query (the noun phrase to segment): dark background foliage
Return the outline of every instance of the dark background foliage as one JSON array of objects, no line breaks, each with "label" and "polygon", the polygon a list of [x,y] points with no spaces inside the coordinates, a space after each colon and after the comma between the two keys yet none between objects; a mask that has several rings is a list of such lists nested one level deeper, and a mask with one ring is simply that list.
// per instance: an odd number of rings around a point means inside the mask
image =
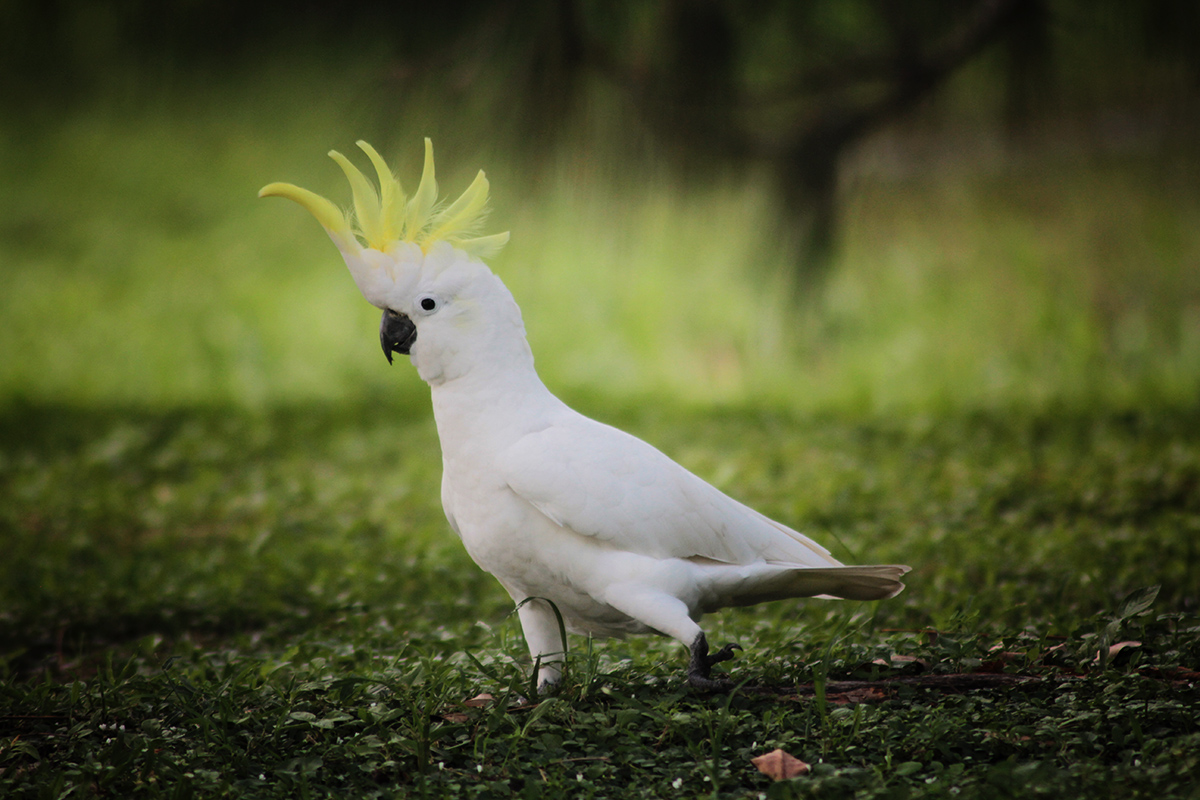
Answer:
[{"label": "dark background foliage", "polygon": [[[916,111],[941,119],[969,118],[987,106],[992,123],[1015,148],[1055,122],[1079,125],[1122,125],[1152,129],[1154,141],[1195,139],[1200,73],[1200,11],[1188,0],[1078,2],[1074,0],[922,0],[897,4],[882,0],[593,2],[570,0],[442,2],[122,2],[13,2],[0,12],[0,85],[10,104],[41,106],[49,113],[102,89],[113,71],[151,83],[262,62],[284,49],[307,48],[313,57],[380,48],[388,54],[375,99],[381,106],[399,107],[415,84],[434,83],[449,96],[483,91],[489,96],[502,149],[525,152],[527,165],[539,165],[599,90],[616,94],[624,147],[671,159],[679,175],[702,180],[722,170],[764,169],[773,176],[785,229],[805,244],[797,266],[810,279],[824,276],[836,238],[838,177],[856,146],[886,127],[901,124]],[[967,91],[946,99],[945,85],[966,68],[983,62]]]}]

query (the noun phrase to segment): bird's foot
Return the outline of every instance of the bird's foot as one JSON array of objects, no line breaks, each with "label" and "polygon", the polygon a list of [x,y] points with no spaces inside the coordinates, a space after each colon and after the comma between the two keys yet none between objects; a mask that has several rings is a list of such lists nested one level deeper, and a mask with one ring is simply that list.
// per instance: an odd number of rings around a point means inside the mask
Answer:
[{"label": "bird's foot", "polygon": [[733,643],[727,644],[715,653],[710,654],[705,634],[701,632],[693,642],[690,649],[691,656],[687,674],[689,685],[703,691],[725,693],[733,689],[733,683],[724,679],[715,679],[711,677],[711,666],[732,659],[736,650],[742,650],[741,646]]}]

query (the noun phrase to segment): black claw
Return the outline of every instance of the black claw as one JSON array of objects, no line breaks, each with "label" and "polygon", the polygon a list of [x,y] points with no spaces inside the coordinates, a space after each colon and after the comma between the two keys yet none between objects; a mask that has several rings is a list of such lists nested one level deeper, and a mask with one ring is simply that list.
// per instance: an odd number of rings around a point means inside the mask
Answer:
[{"label": "black claw", "polygon": [[713,692],[728,692],[733,688],[733,684],[727,680],[711,678],[711,669],[713,665],[732,659],[736,650],[742,650],[741,646],[733,643],[727,644],[715,653],[709,655],[707,639],[702,631],[691,644],[691,656],[687,674],[689,684],[699,690]]},{"label": "black claw", "polygon": [[740,651],[744,649],[736,643],[729,643],[716,652],[706,657],[710,666],[734,658],[734,650]]}]

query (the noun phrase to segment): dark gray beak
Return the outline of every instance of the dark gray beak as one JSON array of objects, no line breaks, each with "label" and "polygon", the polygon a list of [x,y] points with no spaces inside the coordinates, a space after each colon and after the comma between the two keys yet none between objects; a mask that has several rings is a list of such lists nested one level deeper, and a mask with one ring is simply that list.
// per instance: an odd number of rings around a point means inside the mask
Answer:
[{"label": "dark gray beak", "polygon": [[380,329],[380,337],[381,345],[388,362],[392,364],[392,353],[396,352],[401,354],[408,355],[417,335],[415,326],[409,317],[401,313],[388,309],[383,312]]}]

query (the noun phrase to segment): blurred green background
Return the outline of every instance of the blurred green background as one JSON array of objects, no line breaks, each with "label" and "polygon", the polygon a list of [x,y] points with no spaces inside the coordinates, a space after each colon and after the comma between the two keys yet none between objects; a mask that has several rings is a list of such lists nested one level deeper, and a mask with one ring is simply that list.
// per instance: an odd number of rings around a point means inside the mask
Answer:
[{"label": "blurred green background", "polygon": [[493,179],[492,230],[512,230],[512,243],[492,264],[521,303],[540,371],[552,389],[578,399],[661,398],[685,404],[765,405],[802,411],[883,412],[973,408],[1194,405],[1200,380],[1200,13],[1194,3],[1047,0],[734,2],[597,3],[580,0],[439,3],[23,2],[0,4],[0,404],[158,408],[223,404],[255,408],[313,402],[423,401],[425,389],[407,365],[388,370],[376,343],[377,312],[362,300],[323,231],[299,207],[254,196],[265,182],[289,180],[348,205],[348,186],[325,152],[367,138],[411,183],[419,174],[422,136],[434,138],[443,196],[456,196],[480,167]]}]

